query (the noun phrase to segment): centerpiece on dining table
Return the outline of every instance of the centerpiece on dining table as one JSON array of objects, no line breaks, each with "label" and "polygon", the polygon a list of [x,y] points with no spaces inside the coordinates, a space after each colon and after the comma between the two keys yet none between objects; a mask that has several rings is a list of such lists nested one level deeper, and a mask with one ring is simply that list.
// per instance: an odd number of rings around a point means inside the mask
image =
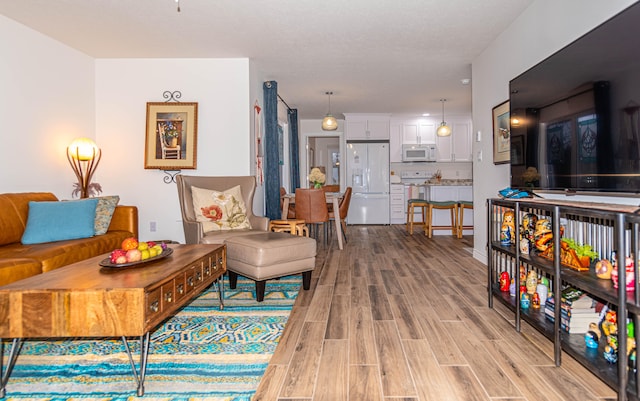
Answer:
[{"label": "centerpiece on dining table", "polygon": [[313,188],[320,189],[325,182],[326,180],[326,176],[319,168],[315,167],[313,167],[309,175],[309,181],[313,184]]}]

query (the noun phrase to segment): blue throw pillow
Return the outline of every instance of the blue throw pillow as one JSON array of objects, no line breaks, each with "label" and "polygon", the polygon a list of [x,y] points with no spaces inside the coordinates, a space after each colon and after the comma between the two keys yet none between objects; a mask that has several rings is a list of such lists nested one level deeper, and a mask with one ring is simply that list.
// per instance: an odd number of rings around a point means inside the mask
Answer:
[{"label": "blue throw pillow", "polygon": [[29,202],[29,212],[26,227],[21,240],[22,244],[34,244],[72,239],[93,237],[95,233],[95,216],[98,199],[83,199],[71,201],[59,201]]}]

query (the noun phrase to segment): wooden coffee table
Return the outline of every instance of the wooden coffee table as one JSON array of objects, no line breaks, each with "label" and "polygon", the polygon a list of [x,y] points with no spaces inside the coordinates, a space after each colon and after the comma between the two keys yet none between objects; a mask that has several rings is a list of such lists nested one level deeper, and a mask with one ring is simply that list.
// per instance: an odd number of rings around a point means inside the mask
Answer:
[{"label": "wooden coffee table", "polygon": [[[13,339],[6,368],[2,366],[4,350],[0,342],[0,398],[5,396],[7,382],[20,351],[22,341],[26,338],[58,338],[81,337],[89,338],[122,337],[137,384],[137,396],[143,396],[150,334],[160,323],[172,316],[183,306],[226,272],[226,245],[176,245],[171,247],[173,253],[164,258],[137,266],[122,268],[108,268],[98,265],[108,254],[86,260],[0,287],[0,338]],[[139,370],[135,365],[126,337],[140,337],[140,357]],[[218,280],[218,289],[222,307],[222,280]]]}]

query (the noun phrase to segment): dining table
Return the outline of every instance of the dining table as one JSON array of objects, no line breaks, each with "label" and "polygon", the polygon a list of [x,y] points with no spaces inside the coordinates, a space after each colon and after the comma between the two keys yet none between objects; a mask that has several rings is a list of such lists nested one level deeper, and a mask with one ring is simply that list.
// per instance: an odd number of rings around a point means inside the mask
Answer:
[{"label": "dining table", "polygon": [[[338,246],[341,251],[343,248],[343,241],[342,230],[339,212],[339,202],[342,198],[344,194],[337,192],[325,192],[326,203],[333,206],[335,227],[338,241]],[[283,202],[281,218],[285,221],[287,219],[289,204],[295,204],[295,194],[293,193],[282,195]]]}]

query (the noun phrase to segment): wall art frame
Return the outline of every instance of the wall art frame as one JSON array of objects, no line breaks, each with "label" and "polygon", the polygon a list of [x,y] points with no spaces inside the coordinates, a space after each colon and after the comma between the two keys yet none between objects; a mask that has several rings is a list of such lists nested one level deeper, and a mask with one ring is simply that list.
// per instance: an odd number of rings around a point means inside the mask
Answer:
[{"label": "wall art frame", "polygon": [[197,168],[197,126],[198,102],[148,102],[146,114],[145,163],[145,169],[177,170]]},{"label": "wall art frame", "polygon": [[503,164],[510,163],[510,157],[511,153],[510,146],[510,105],[508,100],[494,107],[492,110],[493,132],[493,160],[494,164]]}]

